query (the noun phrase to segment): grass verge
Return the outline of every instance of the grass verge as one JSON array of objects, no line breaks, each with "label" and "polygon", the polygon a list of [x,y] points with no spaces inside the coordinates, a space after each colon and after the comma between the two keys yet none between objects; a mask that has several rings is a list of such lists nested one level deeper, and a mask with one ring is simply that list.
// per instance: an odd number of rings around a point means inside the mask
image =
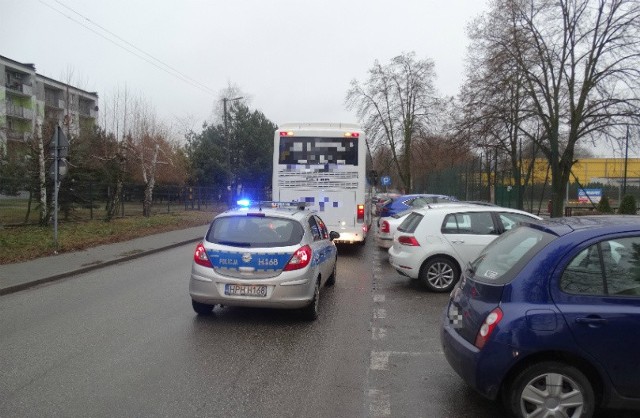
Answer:
[{"label": "grass verge", "polygon": [[[214,218],[214,213],[207,211],[182,211],[165,214],[157,214],[148,218],[142,217],[133,217],[119,218],[107,223],[101,220],[72,223],[60,223],[58,227],[58,253],[76,251],[99,245],[125,241],[139,237],[153,234],[208,224]],[[6,264],[34,259],[54,254],[55,249],[53,225],[45,227],[31,226],[12,227],[0,229],[0,264]]]}]

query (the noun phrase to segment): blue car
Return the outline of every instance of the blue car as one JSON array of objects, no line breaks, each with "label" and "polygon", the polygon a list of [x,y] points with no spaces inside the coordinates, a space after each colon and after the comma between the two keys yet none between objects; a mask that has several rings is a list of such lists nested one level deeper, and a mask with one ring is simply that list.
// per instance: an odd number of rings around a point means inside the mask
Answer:
[{"label": "blue car", "polygon": [[459,200],[454,197],[445,195],[433,194],[409,194],[407,195],[402,195],[388,200],[384,205],[379,208],[378,213],[379,217],[389,217],[401,212],[406,211],[410,209],[422,207],[430,203],[435,203],[456,202]]},{"label": "blue car", "polygon": [[487,246],[476,260],[472,262],[451,294],[443,315],[440,333],[444,353],[450,365],[470,386],[489,399],[501,398],[510,413],[518,417],[591,417],[598,407],[640,410],[640,216],[583,216],[548,220],[539,224],[527,223],[507,232]]}]

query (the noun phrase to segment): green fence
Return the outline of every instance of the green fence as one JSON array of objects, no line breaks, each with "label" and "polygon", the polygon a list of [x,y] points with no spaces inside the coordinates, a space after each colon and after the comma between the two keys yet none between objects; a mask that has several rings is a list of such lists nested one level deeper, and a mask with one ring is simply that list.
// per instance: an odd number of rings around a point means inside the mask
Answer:
[{"label": "green fence", "polygon": [[[498,171],[497,175],[486,171],[486,166],[481,167],[480,160],[473,160],[468,163],[414,178],[415,191],[421,193],[432,193],[452,195],[461,200],[490,202],[501,206],[514,208],[518,207],[518,189],[513,183],[509,171]],[[569,184],[565,199],[570,206],[582,207],[586,210],[593,208],[595,204],[578,204],[578,192],[579,188],[588,189],[602,189],[602,195],[608,198],[612,207],[616,208],[623,195],[623,187],[619,179],[609,179],[608,184],[598,183],[579,184],[575,182]],[[550,181],[546,183],[524,184],[521,190],[523,197],[523,209],[536,214],[548,213],[548,206],[552,196]],[[638,179],[632,179],[627,182],[625,193],[635,197],[637,202],[640,202],[640,184]]]},{"label": "green fence", "polygon": [[[157,185],[153,190],[152,214],[167,213],[183,210],[225,210],[230,200],[227,189],[222,187],[167,185]],[[114,189],[91,182],[74,182],[61,188],[58,198],[59,204],[59,219],[68,222],[102,219],[106,217],[106,208]],[[25,191],[16,191],[9,194],[0,194],[0,224],[5,226],[38,223],[40,207],[39,195]],[[115,217],[142,216],[145,185],[132,184],[124,184]],[[270,200],[270,190],[261,190],[245,189],[234,193],[233,199],[236,194],[249,195],[256,199]],[[53,201],[50,191],[47,197],[48,203]],[[0,179],[0,181],[10,181],[11,179]]]}]

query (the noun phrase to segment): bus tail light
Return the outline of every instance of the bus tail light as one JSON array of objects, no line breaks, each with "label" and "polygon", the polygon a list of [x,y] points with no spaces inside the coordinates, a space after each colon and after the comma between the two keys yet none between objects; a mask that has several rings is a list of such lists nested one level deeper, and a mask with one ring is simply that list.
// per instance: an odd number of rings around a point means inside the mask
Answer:
[{"label": "bus tail light", "polygon": [[307,245],[305,245],[294,252],[294,253],[288,263],[284,268],[284,271],[289,271],[301,269],[305,267],[310,263],[312,256],[312,252],[311,248]]},{"label": "bus tail light", "polygon": [[385,233],[390,233],[390,226],[389,224],[386,220],[382,222],[380,228],[380,232]]},{"label": "bus tail light", "polygon": [[410,246],[420,246],[420,245],[414,236],[407,236],[403,235],[398,237],[398,241],[401,245]]},{"label": "bus tail light", "polygon": [[360,223],[364,221],[364,212],[365,214],[364,205],[362,204],[358,204],[357,207],[357,221]]}]

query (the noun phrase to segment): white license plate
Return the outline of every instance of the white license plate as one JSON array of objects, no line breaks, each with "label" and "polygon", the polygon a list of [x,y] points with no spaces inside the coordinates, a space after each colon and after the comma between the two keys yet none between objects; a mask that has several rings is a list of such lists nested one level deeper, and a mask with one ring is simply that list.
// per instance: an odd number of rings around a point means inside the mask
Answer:
[{"label": "white license plate", "polygon": [[261,285],[247,285],[229,284],[225,284],[225,295],[232,296],[239,296],[262,297],[267,297],[267,286]]}]

